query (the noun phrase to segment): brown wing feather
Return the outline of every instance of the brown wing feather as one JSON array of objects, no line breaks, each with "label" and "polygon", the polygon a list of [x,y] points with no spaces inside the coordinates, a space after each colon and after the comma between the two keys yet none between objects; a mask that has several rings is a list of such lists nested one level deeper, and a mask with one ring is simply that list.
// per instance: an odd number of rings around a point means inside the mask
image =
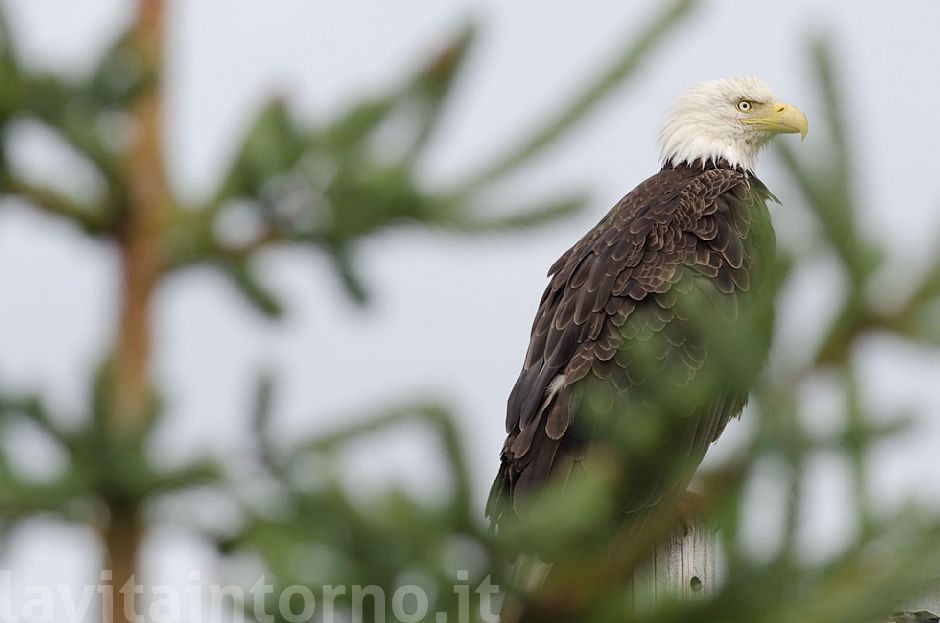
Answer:
[{"label": "brown wing feather", "polygon": [[[675,383],[691,383],[708,362],[707,343],[690,331],[680,300],[696,294],[710,302],[719,318],[732,323],[739,317],[739,298],[749,293],[755,269],[754,223],[770,194],[754,176],[720,164],[704,168],[666,167],[625,196],[588,234],[568,250],[549,268],[550,279],[534,321],[524,366],[508,400],[506,422],[508,436],[501,455],[501,467],[486,508],[495,528],[509,508],[519,512],[519,502],[546,482],[561,463],[566,474],[582,456],[589,435],[577,425],[577,388],[586,383],[601,382],[615,389],[614,408],[629,410],[633,394],[640,394],[650,374],[668,372]],[[740,412],[746,399],[746,390],[721,394],[687,414],[673,437],[671,449],[696,465],[730,418]],[[645,474],[647,483],[623,504],[626,511],[655,503],[677,485],[667,474]]]}]

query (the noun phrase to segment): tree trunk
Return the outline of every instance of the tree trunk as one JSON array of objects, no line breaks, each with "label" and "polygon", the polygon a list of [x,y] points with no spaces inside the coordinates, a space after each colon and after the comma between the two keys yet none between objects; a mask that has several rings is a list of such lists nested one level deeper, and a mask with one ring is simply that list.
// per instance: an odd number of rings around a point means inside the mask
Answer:
[{"label": "tree trunk", "polygon": [[[162,137],[162,62],[165,0],[137,0],[138,11],[133,43],[138,57],[149,77],[148,87],[135,103],[131,112],[134,124],[134,139],[122,161],[128,190],[122,230],[119,237],[122,278],[118,333],[112,371],[112,392],[108,419],[104,424],[111,442],[117,447],[136,440],[143,434],[152,414],[152,395],[149,369],[150,349],[150,329],[149,318],[153,291],[165,267],[162,244],[170,197],[164,169]],[[104,604],[105,619],[117,623],[131,623],[139,609],[135,585],[139,585],[138,558],[144,525],[139,502],[132,492],[118,490],[106,503],[108,507],[108,522],[103,528],[102,538],[111,579],[110,604]]]}]

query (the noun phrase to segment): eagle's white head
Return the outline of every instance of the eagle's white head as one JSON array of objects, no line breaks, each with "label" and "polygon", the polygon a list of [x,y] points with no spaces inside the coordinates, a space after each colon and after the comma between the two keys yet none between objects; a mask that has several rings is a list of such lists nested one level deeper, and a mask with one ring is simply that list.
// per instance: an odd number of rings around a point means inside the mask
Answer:
[{"label": "eagle's white head", "polygon": [[808,128],[806,116],[795,106],[779,102],[769,87],[761,80],[751,75],[733,78],[700,83],[681,96],[662,126],[660,134],[661,158],[664,164],[679,165],[685,163],[691,165],[724,159],[732,166],[753,170],[759,152],[775,134],[799,132],[804,139]]}]

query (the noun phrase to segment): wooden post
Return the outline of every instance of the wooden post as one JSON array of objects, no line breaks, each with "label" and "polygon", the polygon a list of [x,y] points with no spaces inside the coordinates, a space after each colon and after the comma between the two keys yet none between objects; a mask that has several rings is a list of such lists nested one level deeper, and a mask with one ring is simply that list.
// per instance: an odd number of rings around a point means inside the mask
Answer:
[{"label": "wooden post", "polygon": [[[896,607],[891,620],[897,623],[932,623],[940,621],[940,590],[936,590],[930,594],[919,598],[904,600]],[[940,586],[940,578],[937,578],[933,585]]]},{"label": "wooden post", "polygon": [[[677,532],[662,541],[653,554],[636,569],[629,587],[635,611],[642,614],[669,600],[694,600],[713,596],[717,588],[717,531],[706,524],[698,523],[690,528],[687,533]],[[940,623],[940,588],[929,595],[905,600],[898,604],[891,616],[890,623]],[[940,587],[940,577],[934,584]]]},{"label": "wooden post", "polygon": [[640,613],[651,609],[666,600],[683,600],[700,599],[714,594],[717,584],[717,535],[715,529],[705,524],[696,523],[684,534],[680,531],[663,540],[650,558],[637,568],[631,581],[631,590],[634,607]]}]

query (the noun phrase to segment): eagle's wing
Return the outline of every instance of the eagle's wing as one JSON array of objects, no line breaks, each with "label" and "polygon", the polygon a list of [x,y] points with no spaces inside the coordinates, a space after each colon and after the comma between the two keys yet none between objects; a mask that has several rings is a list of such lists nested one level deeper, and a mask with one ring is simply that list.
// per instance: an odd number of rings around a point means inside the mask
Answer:
[{"label": "eagle's wing", "polygon": [[[650,353],[672,374],[692,380],[709,360],[708,342],[694,335],[682,313],[681,299],[693,290],[713,304],[715,316],[728,323],[737,321],[742,296],[748,293],[755,268],[754,231],[762,218],[769,224],[766,207],[769,192],[755,177],[731,168],[664,168],[627,195],[583,238],[557,260],[548,273],[551,280],[544,293],[534,321],[524,366],[508,400],[506,427],[508,434],[501,456],[501,467],[487,505],[487,514],[495,527],[508,509],[519,510],[518,502],[556,473],[569,471],[582,458],[587,434],[577,423],[578,397],[576,389],[592,381],[608,384],[629,403],[630,395],[640,393],[650,369],[638,363],[638,345],[642,343],[644,363]],[[670,451],[682,454],[696,465],[732,416],[738,414],[746,401],[746,390],[717,395],[700,405],[685,422]],[[661,481],[644,488],[624,508],[654,503],[671,485]],[[646,480],[663,479],[660,475],[646,474]]]}]

